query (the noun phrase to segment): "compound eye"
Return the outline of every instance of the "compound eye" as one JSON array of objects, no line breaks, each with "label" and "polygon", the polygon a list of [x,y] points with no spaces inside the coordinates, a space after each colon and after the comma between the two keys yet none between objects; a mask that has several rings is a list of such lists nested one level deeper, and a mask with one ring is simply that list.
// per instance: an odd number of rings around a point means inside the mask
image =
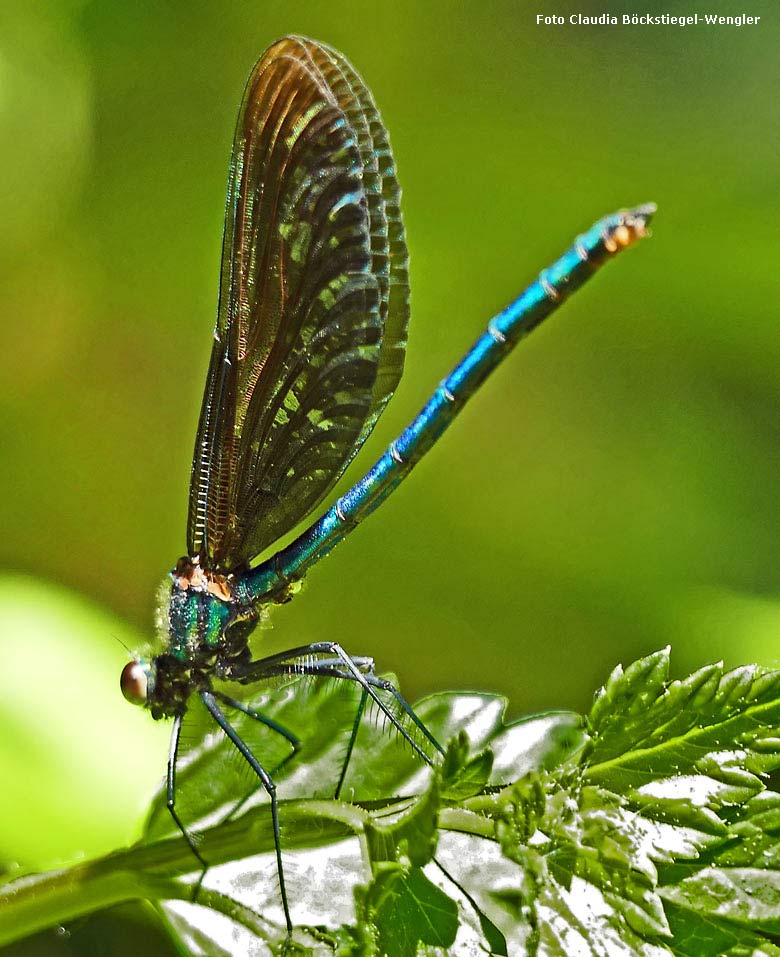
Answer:
[{"label": "compound eye", "polygon": [[126,700],[137,705],[145,705],[147,701],[148,674],[141,662],[135,660],[127,663],[123,669],[120,680],[121,691]]}]

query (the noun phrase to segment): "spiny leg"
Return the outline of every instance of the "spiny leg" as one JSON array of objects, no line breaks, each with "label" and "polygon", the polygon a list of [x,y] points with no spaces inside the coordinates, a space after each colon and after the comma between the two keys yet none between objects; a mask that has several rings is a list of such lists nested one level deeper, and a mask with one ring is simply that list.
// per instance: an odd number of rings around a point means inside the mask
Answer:
[{"label": "spiny leg", "polygon": [[[339,797],[353,750],[367,698],[375,703],[397,731],[428,765],[433,762],[403,726],[396,715],[383,702],[374,689],[378,689],[392,696],[401,710],[407,715],[414,725],[439,753],[444,754],[443,748],[392,683],[375,675],[373,658],[367,657],[351,657],[335,642],[319,642],[286,651],[252,662],[241,675],[235,674],[230,677],[239,680],[252,680],[285,674],[304,674],[355,681],[362,687],[361,699],[353,726],[345,759],[334,796]],[[334,658],[304,661],[298,660],[307,656],[325,653],[338,656]]]},{"label": "spiny leg", "polygon": [[[389,681],[374,674],[374,659],[367,657],[349,657],[359,670],[366,683],[372,687],[384,691],[393,697],[400,708],[422,734],[440,754],[445,755],[445,750],[396,687]],[[310,674],[317,676],[327,676],[347,680],[358,681],[362,684],[352,671],[345,671],[340,667],[341,659],[325,660],[296,665],[292,662],[290,667],[295,669],[295,673]],[[391,722],[396,729],[401,731],[394,716],[390,714]],[[364,687],[364,695],[370,695],[370,690]],[[430,764],[430,760],[424,755],[426,762]]]},{"label": "spiny leg", "polygon": [[[286,651],[251,662],[251,680],[286,674],[311,674],[355,681],[364,687],[366,693],[378,706],[394,726],[429,765],[431,761],[408,736],[395,717],[370,689],[377,688],[391,695],[402,710],[422,734],[441,755],[446,751],[429,730],[400,692],[390,681],[379,677],[374,673],[374,659],[366,656],[351,656],[335,642],[320,642]],[[317,661],[301,662],[295,660],[310,654],[320,654],[333,651],[339,657],[335,659],[321,659]],[[342,669],[345,664],[348,670]]]},{"label": "spiny leg", "polygon": [[[443,755],[445,750],[394,685],[386,679],[379,678],[373,671],[374,663],[373,658],[352,658],[353,663],[359,668],[368,684],[389,694],[393,697],[400,708],[437,751]],[[363,687],[350,738],[338,783],[334,796],[338,799],[344,782],[356,741],[366,703],[369,696],[369,688]],[[330,661],[319,661],[309,666],[305,673],[322,676],[329,676],[349,680],[356,680],[353,674],[337,667],[333,668]],[[398,732],[403,730],[396,717],[392,714],[391,723]],[[429,758],[425,755],[425,763],[432,764]]]},{"label": "spiny leg", "polygon": [[169,749],[166,783],[167,808],[177,826],[181,832],[192,852],[203,868],[203,873],[198,883],[199,887],[209,865],[198,849],[193,838],[181,820],[175,808],[175,789],[176,767],[183,715],[178,714],[174,717]]},{"label": "spiny leg", "polygon": [[302,742],[294,733],[263,713],[250,707],[241,701],[221,692],[212,691],[213,697],[226,705],[237,710],[256,721],[264,725],[287,740],[293,750],[283,761],[281,766],[287,762],[300,748]]},{"label": "spiny leg", "polygon": [[208,691],[201,691],[200,696],[205,706],[220,727],[259,778],[270,799],[273,832],[280,892],[288,935],[293,932],[285,883],[281,851],[281,838],[276,787],[272,779],[221,711],[213,694]]},{"label": "spiny leg", "polygon": [[[355,680],[351,672],[344,671],[340,659],[331,659],[327,661],[311,662],[290,661],[289,664],[276,664],[272,666],[272,674],[277,675],[307,675],[317,677],[328,677],[344,680]],[[338,800],[344,783],[368,697],[368,693],[365,688],[361,688],[361,698],[354,717],[350,738],[334,793],[334,799]],[[373,659],[352,659],[359,669],[373,668]],[[244,798],[231,813],[235,813],[248,798]]]},{"label": "spiny leg", "polygon": [[[302,743],[300,739],[288,729],[263,713],[250,707],[241,701],[221,692],[212,691],[213,696],[227,706],[237,710],[285,738],[291,746],[292,750],[269,772],[273,778],[299,751]],[[252,791],[236,803],[224,820],[230,820],[237,814],[249,799],[254,791]]]},{"label": "spiny leg", "polygon": [[[292,674],[352,681],[356,680],[353,674],[344,670],[340,659],[332,659],[314,662],[301,662],[293,659],[288,664],[274,664],[269,672],[264,673],[264,676]],[[366,686],[361,686],[361,696],[353,721],[350,737],[334,793],[334,799],[338,800],[346,777],[369,694]],[[358,668],[373,667],[373,659],[353,659]],[[393,727],[402,732],[396,720],[393,720]],[[370,682],[370,676],[364,672],[365,677]],[[431,764],[430,760],[425,756],[426,763]]]},{"label": "spiny leg", "polygon": [[392,695],[398,704],[418,729],[441,755],[445,755],[445,749],[433,735],[411,706],[392,683],[371,673],[365,675],[366,679],[373,687],[378,688]]},{"label": "spiny leg", "polygon": [[359,704],[355,715],[347,749],[339,777],[334,794],[334,799],[338,800],[345,780],[348,768],[354,749],[359,729],[365,709],[366,703],[368,699],[368,694],[365,688],[361,688],[361,695]]}]

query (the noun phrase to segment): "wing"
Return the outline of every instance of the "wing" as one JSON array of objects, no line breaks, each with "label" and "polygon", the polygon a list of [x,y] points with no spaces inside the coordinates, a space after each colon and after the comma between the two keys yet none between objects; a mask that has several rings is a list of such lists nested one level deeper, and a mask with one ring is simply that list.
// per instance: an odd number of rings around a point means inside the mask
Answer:
[{"label": "wing", "polygon": [[399,205],[400,193],[388,137],[369,91],[342,54],[304,38],[288,37],[273,44],[259,59],[247,83],[237,123],[230,169],[222,260],[219,310],[192,466],[187,549],[210,569],[226,572],[248,562],[295,525],[327,494],[363,443],[395,389],[402,372],[409,310],[408,257]]}]

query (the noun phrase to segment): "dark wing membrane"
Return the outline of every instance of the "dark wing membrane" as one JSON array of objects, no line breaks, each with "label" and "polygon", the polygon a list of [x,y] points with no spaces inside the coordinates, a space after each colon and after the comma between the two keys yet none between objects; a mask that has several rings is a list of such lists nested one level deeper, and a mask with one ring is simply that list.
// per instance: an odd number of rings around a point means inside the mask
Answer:
[{"label": "dark wing membrane", "polygon": [[256,64],[243,95],[231,160],[223,249],[219,311],[192,467],[187,548],[213,570],[228,571],[248,562],[302,519],[334,485],[367,436],[396,387],[402,373],[408,316],[408,259],[400,210],[400,195],[388,138],[369,91],[343,56],[331,48],[293,36],[274,43]]}]

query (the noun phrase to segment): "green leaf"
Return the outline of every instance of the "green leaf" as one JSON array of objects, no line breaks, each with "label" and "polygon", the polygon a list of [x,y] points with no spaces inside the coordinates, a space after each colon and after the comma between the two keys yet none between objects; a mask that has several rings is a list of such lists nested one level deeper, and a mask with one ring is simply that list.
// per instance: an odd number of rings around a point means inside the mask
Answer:
[{"label": "green leaf", "polygon": [[486,786],[490,777],[493,763],[493,753],[487,749],[480,751],[474,758],[469,758],[469,743],[465,733],[461,732],[456,739],[450,742],[440,771],[442,799],[455,802],[480,793]]},{"label": "green leaf", "polygon": [[676,886],[661,890],[663,898],[697,913],[701,917],[721,918],[744,927],[774,935],[780,933],[780,873],[761,868],[714,867],[702,869]]},{"label": "green leaf", "polygon": [[[63,588],[20,575],[0,574],[0,623],[8,643],[0,673],[0,782],[0,870],[12,860],[23,867],[49,867],[82,855],[95,856],[138,837],[144,806],[164,767],[168,733],[163,725],[128,707],[118,690],[118,676],[128,656],[122,645],[135,648],[143,638],[125,622]],[[116,774],[117,765],[124,760],[132,762],[133,775]],[[34,674],[39,693],[32,707],[31,678]]]},{"label": "green leaf", "polygon": [[458,909],[456,903],[445,893],[433,884],[418,867],[405,868],[388,862],[378,870],[376,877],[362,897],[359,913],[363,922],[375,927],[376,953],[388,957],[416,957],[420,944],[443,948],[449,948],[455,940],[458,928]]},{"label": "green leaf", "polygon": [[379,732],[369,714],[361,725],[341,801],[333,800],[358,705],[353,688],[293,680],[250,701],[303,740],[296,753],[281,734],[238,714],[235,725],[273,772],[279,788],[283,857],[295,935],[287,941],[278,888],[273,833],[267,798],[221,735],[213,733],[195,708],[188,719],[189,751],[180,773],[178,809],[197,825],[198,848],[212,866],[201,882],[194,856],[171,823],[161,794],[154,801],[145,840],[129,850],[61,872],[10,883],[0,894],[0,943],[132,896],[155,901],[177,945],[190,954],[239,956],[261,943],[270,954],[349,957],[488,954],[539,957],[578,953],[618,957],[702,957],[780,954],[780,795],[766,788],[767,775],[780,764],[780,674],[750,667],[726,673],[716,664],[680,680],[670,680],[668,650],[611,673],[586,719],[563,712],[504,724],[504,703],[494,696],[445,694],[425,699],[416,710],[438,739],[450,742],[434,770],[425,767],[397,734]]},{"label": "green leaf", "polygon": [[[756,948],[760,933],[773,934],[772,909],[778,902],[773,874],[767,870],[775,859],[774,841],[767,841],[766,825],[778,821],[778,804],[765,796],[762,776],[777,766],[778,750],[764,744],[780,718],[779,675],[747,667],[724,675],[719,665],[705,668],[682,681],[668,681],[668,650],[623,669],[615,669],[594,703],[589,719],[591,739],[566,774],[544,774],[509,791],[500,810],[502,847],[525,868],[524,904],[532,909],[530,954],[577,948],[596,954],[687,953],[676,948],[682,913],[689,922],[693,910],[717,946]],[[736,846],[754,862],[751,868],[725,870],[718,855],[734,856]],[[664,904],[673,905],[674,924]]]}]

